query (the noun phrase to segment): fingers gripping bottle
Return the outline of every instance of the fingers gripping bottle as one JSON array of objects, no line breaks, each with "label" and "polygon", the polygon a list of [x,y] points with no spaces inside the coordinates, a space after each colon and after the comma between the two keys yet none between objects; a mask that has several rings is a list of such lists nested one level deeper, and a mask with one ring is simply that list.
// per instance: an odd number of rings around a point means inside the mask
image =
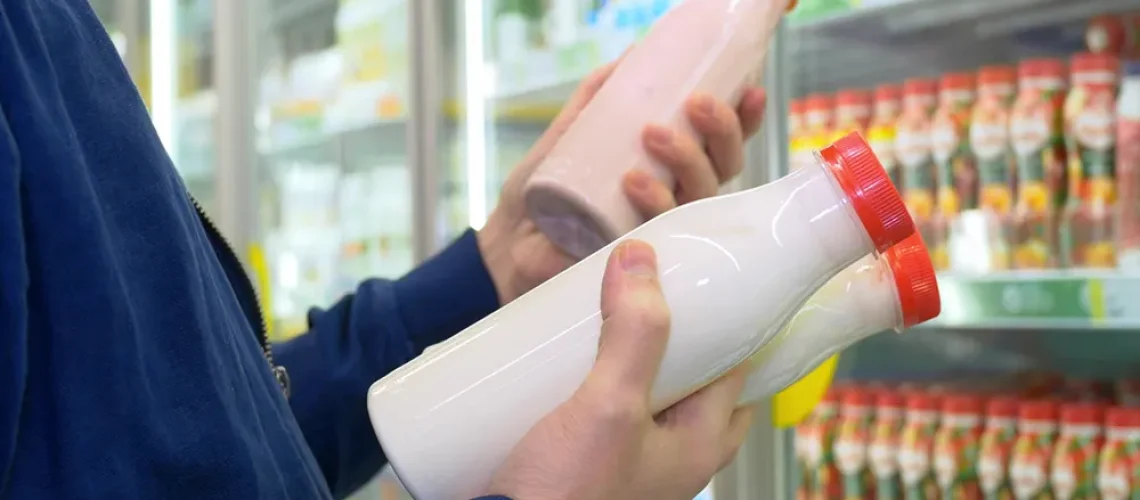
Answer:
[{"label": "fingers gripping bottle", "polygon": [[[662,410],[726,373],[769,341],[820,286],[867,253],[886,250],[914,232],[903,201],[863,140],[854,134],[819,153],[819,163],[761,187],[681,206],[640,226],[625,237],[645,241],[656,249],[662,290],[671,313],[671,332],[650,400],[652,410]],[[615,242],[378,381],[369,391],[368,404],[373,426],[396,473],[418,499],[478,497],[496,469],[531,426],[577,391],[593,366],[602,322],[600,307],[603,272]]]},{"label": "fingers gripping bottle", "polygon": [[559,139],[523,188],[528,212],[543,233],[568,254],[579,259],[585,257],[646,221],[629,201],[622,188],[621,178],[631,169],[644,169],[671,186],[674,181],[668,171],[654,161],[643,148],[642,135],[646,125],[662,122],[679,134],[694,136],[683,103],[696,92],[735,104],[748,84],[758,79],[771,34],[789,5],[789,0],[684,0],[658,20],[642,40],[624,55],[612,74]]},{"label": "fingers gripping bottle", "polygon": [[749,359],[752,369],[740,399],[741,404],[751,404],[782,390],[809,373],[830,356],[871,335],[888,330],[899,331],[934,318],[940,313],[941,304],[936,278],[928,252],[920,236],[915,233],[880,256],[868,255],[853,264],[830,280],[813,295],[778,334]]}]

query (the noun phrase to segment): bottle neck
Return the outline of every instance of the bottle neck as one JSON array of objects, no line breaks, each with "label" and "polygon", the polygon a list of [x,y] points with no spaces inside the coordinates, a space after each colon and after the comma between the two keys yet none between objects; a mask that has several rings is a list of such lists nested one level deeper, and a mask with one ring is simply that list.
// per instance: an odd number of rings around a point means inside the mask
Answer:
[{"label": "bottle neck", "polygon": [[[840,186],[832,170],[832,166],[816,152],[815,165],[797,170],[777,181],[749,191],[765,198],[778,195],[767,191],[771,187],[784,192],[775,216],[767,224],[775,240],[790,253],[804,257],[801,262],[816,262],[825,268],[809,270],[816,276],[825,276],[820,284],[874,250],[873,245],[852,205],[849,197]],[[805,266],[805,271],[814,266]]]}]

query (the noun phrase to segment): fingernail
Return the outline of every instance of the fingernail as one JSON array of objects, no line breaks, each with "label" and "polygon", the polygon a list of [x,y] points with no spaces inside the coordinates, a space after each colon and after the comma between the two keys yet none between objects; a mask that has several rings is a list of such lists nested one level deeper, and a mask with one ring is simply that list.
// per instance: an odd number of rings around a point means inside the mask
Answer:
[{"label": "fingernail", "polygon": [[627,274],[643,276],[652,276],[656,274],[656,260],[655,253],[652,247],[644,242],[636,241],[630,241],[622,244],[620,248],[621,254],[621,265]]},{"label": "fingernail", "polygon": [[671,145],[673,138],[673,132],[667,128],[659,127],[651,127],[647,132],[648,140],[655,145],[663,147],[667,147]]}]

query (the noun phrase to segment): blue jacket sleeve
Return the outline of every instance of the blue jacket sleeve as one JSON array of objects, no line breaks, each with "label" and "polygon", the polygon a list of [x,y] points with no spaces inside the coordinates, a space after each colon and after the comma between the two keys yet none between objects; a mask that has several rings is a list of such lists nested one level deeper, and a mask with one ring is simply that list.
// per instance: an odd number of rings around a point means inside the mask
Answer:
[{"label": "blue jacket sleeve", "polygon": [[413,358],[429,346],[447,339],[495,310],[499,303],[493,284],[476,245],[474,231],[469,230],[439,254],[397,281],[369,280],[327,310],[315,310],[308,315],[310,331],[297,338],[275,347],[278,361],[289,370],[293,392],[290,401],[293,411],[334,496],[343,498],[362,486],[379,471],[386,461],[371,427],[366,408],[366,392],[372,383]]},{"label": "blue jacket sleeve", "polygon": [[0,497],[3,497],[14,458],[17,428],[27,371],[26,349],[27,329],[27,316],[26,291],[29,286],[22,223],[19,181],[21,168],[7,119],[0,108]]}]

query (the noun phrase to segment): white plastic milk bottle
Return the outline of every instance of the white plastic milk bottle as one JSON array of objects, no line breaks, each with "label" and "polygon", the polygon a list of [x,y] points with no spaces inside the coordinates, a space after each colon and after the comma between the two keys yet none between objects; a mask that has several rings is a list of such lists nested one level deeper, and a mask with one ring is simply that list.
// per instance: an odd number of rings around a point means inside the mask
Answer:
[{"label": "white plastic milk bottle", "polygon": [[[721,376],[765,344],[822,284],[858,259],[874,251],[884,251],[915,232],[904,203],[865,141],[854,133],[820,152],[818,166],[799,170],[765,186],[681,206],[650,221],[623,237],[640,239],[655,247],[664,296],[671,310],[671,333],[652,396],[652,409],[662,410]],[[531,426],[573,394],[593,367],[601,325],[600,296],[604,268],[615,242],[373,384],[367,400],[372,424],[395,471],[414,496],[423,500],[473,498],[481,494],[496,469]]]},{"label": "white plastic milk bottle", "polygon": [[745,86],[758,79],[771,34],[789,5],[789,0],[685,0],[661,17],[644,37],[625,56],[608,79],[565,132],[527,182],[524,195],[531,218],[552,241],[574,258],[586,257],[646,221],[631,204],[622,189],[622,177],[631,169],[643,169],[671,185],[674,181],[668,171],[649,156],[643,147],[643,131],[648,124],[663,124],[680,134],[694,136],[683,104],[696,92],[733,103],[738,102]]},{"label": "white plastic milk bottle", "polygon": [[781,391],[808,373],[829,357],[862,339],[889,329],[901,330],[937,317],[942,308],[935,272],[927,249],[919,234],[915,234],[880,255],[867,255],[838,274],[817,291],[776,336],[750,358],[752,368],[740,400],[741,405],[751,404]]}]

